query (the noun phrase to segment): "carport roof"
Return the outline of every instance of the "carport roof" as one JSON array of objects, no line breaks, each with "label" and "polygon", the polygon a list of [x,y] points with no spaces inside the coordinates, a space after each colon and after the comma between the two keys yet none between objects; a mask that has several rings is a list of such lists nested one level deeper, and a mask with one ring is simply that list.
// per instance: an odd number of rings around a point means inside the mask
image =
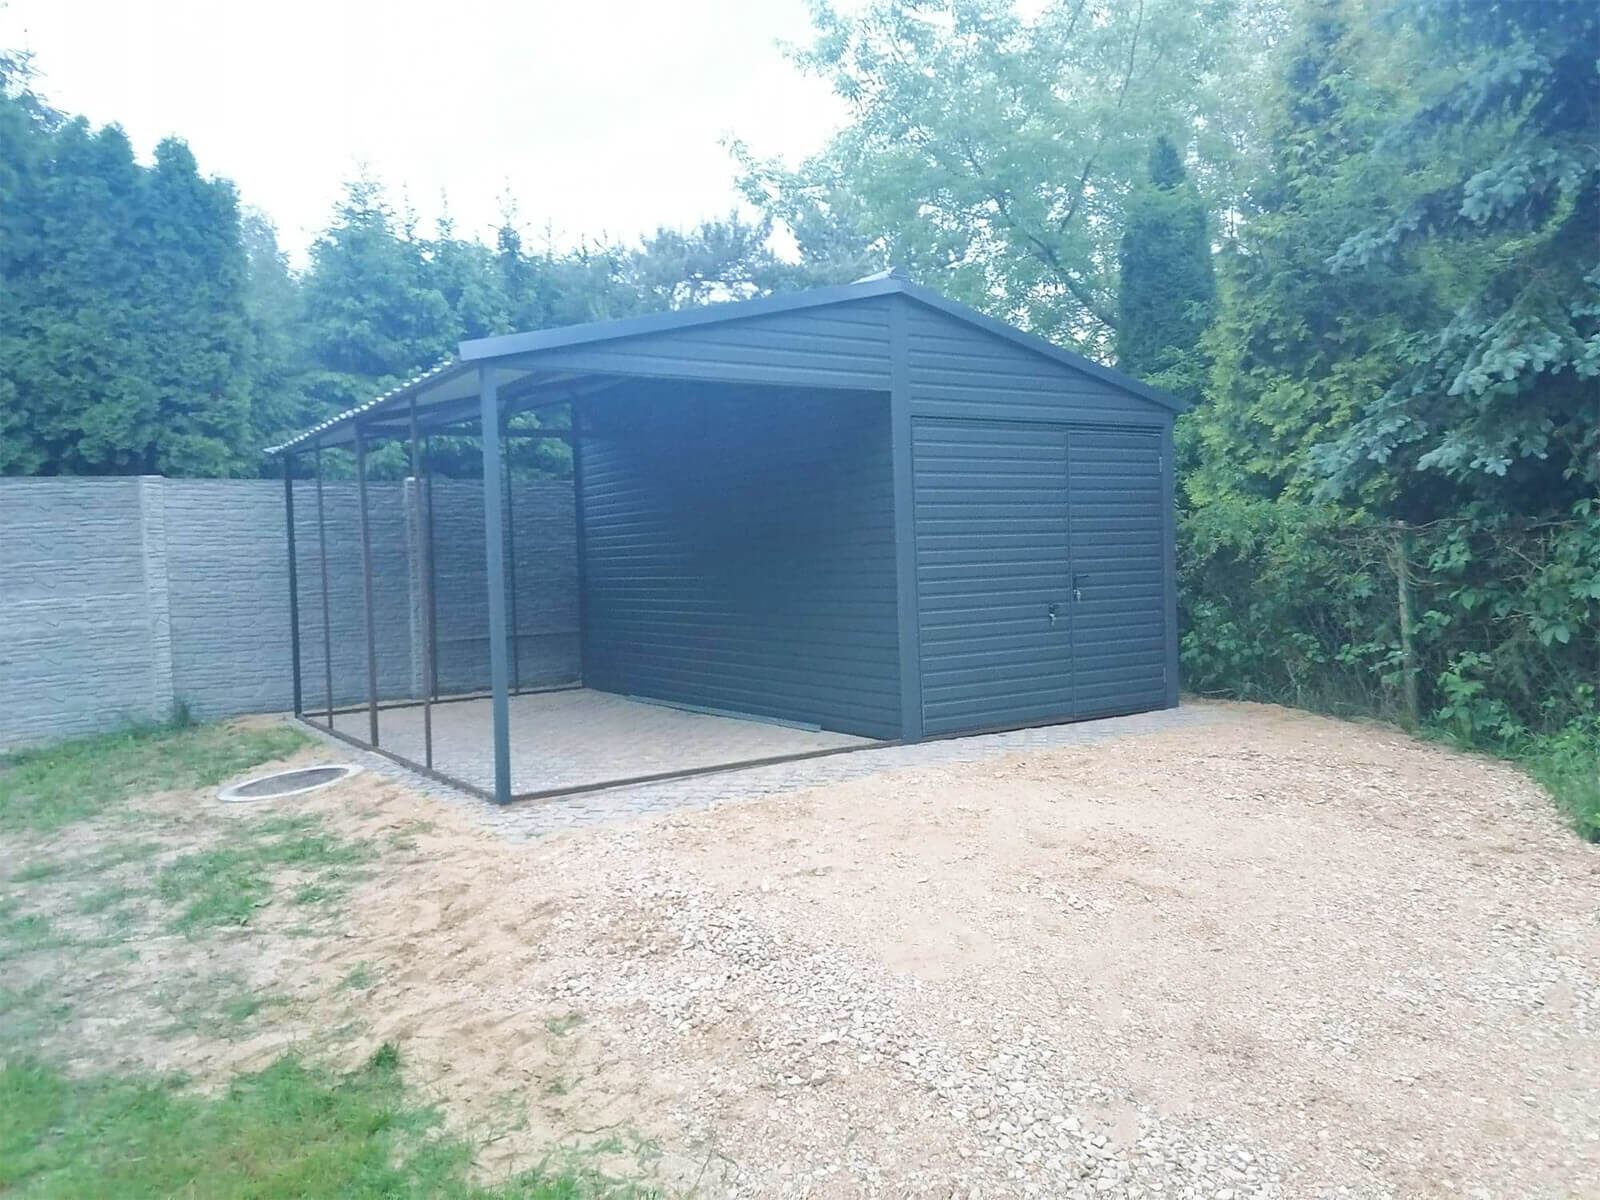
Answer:
[{"label": "carport roof", "polygon": [[524,407],[564,400],[591,390],[613,386],[617,379],[588,372],[540,368],[537,357],[543,352],[898,294],[949,315],[1175,412],[1187,408],[1184,402],[1132,378],[911,282],[893,269],[849,284],[747,300],[465,341],[460,344],[456,355],[364,404],[351,408],[264,452],[269,455],[351,442],[358,422],[367,436],[405,436],[414,400],[419,427],[434,429],[474,416],[479,395],[478,371],[488,370],[503,395]]}]

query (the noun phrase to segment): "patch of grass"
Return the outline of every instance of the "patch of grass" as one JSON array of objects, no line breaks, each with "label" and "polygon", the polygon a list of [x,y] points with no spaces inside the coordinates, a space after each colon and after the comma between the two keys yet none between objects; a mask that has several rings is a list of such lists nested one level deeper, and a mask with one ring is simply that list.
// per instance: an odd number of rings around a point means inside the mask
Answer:
[{"label": "patch of grass", "polygon": [[115,885],[85,894],[78,899],[76,907],[78,912],[85,915],[97,915],[121,905],[144,894],[142,890],[123,885]]},{"label": "patch of grass", "polygon": [[545,1023],[546,1031],[557,1037],[563,1037],[583,1023],[584,1018],[582,1014],[574,1011],[563,1016],[548,1018]]},{"label": "patch of grass", "polygon": [[308,742],[305,734],[286,726],[246,730],[223,724],[193,726],[174,722],[58,743],[47,747],[17,751],[0,756],[0,831],[49,831],[95,815],[109,805],[135,794],[212,786],[249,767],[290,754]]},{"label": "patch of grass", "polygon": [[58,976],[40,978],[22,988],[0,987],[0,1050],[8,1054],[16,1047],[29,1047],[37,1044],[40,1038],[63,1025],[72,1015],[72,1004],[60,998],[63,980]]},{"label": "patch of grass", "polygon": [[63,874],[67,865],[59,861],[43,859],[37,859],[25,866],[13,876],[13,882],[20,884],[43,882]]},{"label": "patch of grass", "polygon": [[160,853],[165,848],[161,843],[153,841],[128,841],[114,843],[93,855],[77,860],[82,869],[88,872],[99,873],[132,863],[146,860]]},{"label": "patch of grass", "polygon": [[357,964],[348,971],[340,983],[341,989],[364,991],[370,989],[377,981],[377,973],[369,963],[363,961]]},{"label": "patch of grass", "polygon": [[239,1034],[246,1023],[264,1008],[290,1003],[286,996],[251,987],[243,972],[227,971],[184,983],[180,989],[163,988],[158,997],[159,1004],[172,1017],[172,1024],[160,1032],[166,1034],[193,1033],[230,1039]]},{"label": "patch of grass", "polygon": [[73,944],[73,939],[60,933],[47,915],[36,912],[20,913],[18,902],[14,898],[0,902],[0,962],[34,952]]},{"label": "patch of grass", "polygon": [[1559,733],[1534,737],[1517,756],[1530,775],[1546,789],[1569,817],[1580,836],[1592,842],[1600,842],[1600,721],[1574,723]]},{"label": "patch of grass", "polygon": [[397,850],[410,851],[417,849],[417,836],[431,832],[436,827],[434,822],[422,820],[410,820],[397,827],[388,834],[389,847]]},{"label": "patch of grass", "polygon": [[303,894],[316,883],[324,887],[324,899],[337,894],[333,886],[344,870],[369,858],[372,850],[364,843],[346,841],[319,829],[315,817],[289,817],[270,820],[241,832],[239,839],[227,846],[184,854],[166,866],[157,876],[156,893],[165,902],[182,907],[172,927],[186,933],[210,927],[248,924],[255,910],[270,902],[274,869],[289,868],[316,873],[318,878],[302,887],[295,898],[303,903],[314,902]]},{"label": "patch of grass", "polygon": [[20,1197],[203,1195],[216,1198],[334,1196],[363,1200],[393,1197],[443,1197],[449,1200],[570,1200],[606,1191],[607,1180],[577,1168],[552,1174],[535,1170],[488,1188],[468,1180],[472,1146],[441,1134],[436,1111],[407,1103],[394,1050],[386,1046],[361,1070],[342,1076],[313,1068],[289,1055],[259,1073],[239,1078],[221,1095],[208,1097],[186,1092],[171,1081],[94,1077],[78,1080],[40,1062],[11,1062],[0,1073],[0,1188]]}]

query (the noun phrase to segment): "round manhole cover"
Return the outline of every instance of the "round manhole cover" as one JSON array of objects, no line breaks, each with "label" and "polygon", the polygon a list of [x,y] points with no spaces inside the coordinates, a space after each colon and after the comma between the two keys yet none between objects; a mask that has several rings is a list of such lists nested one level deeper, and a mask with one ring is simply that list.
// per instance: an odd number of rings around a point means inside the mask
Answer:
[{"label": "round manhole cover", "polygon": [[219,791],[219,799],[226,802],[247,801],[296,795],[327,786],[352,776],[360,771],[360,766],[347,765],[322,765],[285,771],[252,779]]}]

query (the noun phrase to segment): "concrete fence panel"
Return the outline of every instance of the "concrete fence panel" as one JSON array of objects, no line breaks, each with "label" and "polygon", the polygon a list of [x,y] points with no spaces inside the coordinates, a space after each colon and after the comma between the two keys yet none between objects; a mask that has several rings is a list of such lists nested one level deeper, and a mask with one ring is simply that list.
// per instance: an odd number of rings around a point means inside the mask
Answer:
[{"label": "concrete fence panel", "polygon": [[[0,479],[0,749],[169,718],[179,704],[199,719],[288,709],[292,703],[286,542],[281,481],[120,478]],[[516,549],[518,673],[523,686],[572,681],[579,676],[577,576],[571,483],[517,483],[512,531]],[[423,657],[426,506],[411,482],[372,483],[368,492],[380,698],[416,698],[425,688]],[[434,486],[435,605],[442,693],[481,690],[488,683],[481,485],[440,479]],[[353,482],[324,483],[324,525],[334,704],[363,702],[367,683],[358,504]],[[314,482],[297,480],[294,489],[303,705],[312,712],[326,703],[321,564]]]}]

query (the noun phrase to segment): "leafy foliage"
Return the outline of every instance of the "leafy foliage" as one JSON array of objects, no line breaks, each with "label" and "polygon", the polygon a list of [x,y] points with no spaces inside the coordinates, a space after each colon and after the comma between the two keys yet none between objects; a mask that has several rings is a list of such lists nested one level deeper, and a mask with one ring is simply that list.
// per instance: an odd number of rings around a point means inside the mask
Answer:
[{"label": "leafy foliage", "polygon": [[1002,0],[880,0],[855,16],[820,7],[816,42],[796,57],[803,67],[829,80],[852,107],[852,121],[822,153],[794,169],[745,155],[745,191],[791,229],[805,259],[818,244],[845,245],[859,257],[898,263],[957,299],[1106,358],[1117,323],[1118,248],[1127,200],[1154,137],[1180,129],[1195,145],[1203,192],[1215,203],[1226,191],[1239,151],[1226,132],[1233,93],[1224,82],[1245,58],[1232,4],[1186,0],[1143,0],[1130,4],[1049,3],[1028,20]]},{"label": "leafy foliage", "polygon": [[1475,264],[1448,318],[1422,330],[1398,380],[1316,456],[1332,495],[1384,475],[1383,487],[1404,502],[1448,479],[1455,493],[1526,511],[1569,504],[1600,489],[1600,146],[1594,135],[1600,124],[1600,9],[1574,0],[1509,5],[1470,0],[1431,0],[1418,6],[1417,25],[1429,48],[1464,64],[1413,116],[1389,130],[1373,156],[1430,182],[1344,242],[1329,261],[1337,272],[1360,282],[1375,262],[1413,271],[1431,255]]},{"label": "leafy foliage", "polygon": [[152,167],[138,166],[126,136],[114,125],[95,132],[83,119],[63,120],[28,91],[26,65],[12,61],[0,88],[0,245],[0,472],[9,473],[130,472],[219,475],[255,472],[250,450],[250,398],[244,372],[252,350],[245,301],[246,262],[238,238],[238,206],[230,183],[202,179],[187,147],[173,138],[159,144]]},{"label": "leafy foliage", "polygon": [[1372,77],[1359,69],[1387,52],[1344,0],[1311,0],[1273,60],[1276,74],[1259,121],[1269,152],[1247,191],[1243,228],[1224,252],[1220,305],[1204,346],[1212,362],[1205,404],[1187,420],[1181,434],[1191,472],[1185,486],[1195,505],[1238,494],[1308,500],[1323,481],[1308,457],[1312,447],[1348,428],[1364,401],[1394,381],[1408,331],[1438,314],[1429,279],[1391,269],[1358,278],[1333,275],[1325,263],[1346,238],[1380,214],[1396,182],[1393,174],[1373,167],[1368,152],[1405,96],[1390,82],[1392,63]]},{"label": "leafy foliage", "polygon": [[1178,148],[1164,134],[1152,145],[1149,180],[1134,191],[1129,203],[1121,241],[1116,344],[1118,367],[1192,403],[1201,398],[1205,368],[1199,342],[1210,321],[1216,291],[1206,205],[1189,180]]},{"label": "leafy foliage", "polygon": [[[1528,760],[1592,837],[1600,743],[1594,736],[1600,665],[1600,526],[1596,521],[1600,439],[1600,177],[1593,130],[1600,121],[1600,20],[1588,6],[1437,0],[1396,9],[1380,21],[1345,0],[1308,0],[1293,15],[1259,127],[1268,144],[1237,239],[1225,251],[1219,315],[1203,341],[1213,360],[1205,399],[1181,427],[1187,509],[1179,527],[1188,683],[1209,691],[1396,717],[1412,673],[1425,722],[1442,735]],[[1402,581],[1412,622],[1409,666],[1399,628]]]}]

